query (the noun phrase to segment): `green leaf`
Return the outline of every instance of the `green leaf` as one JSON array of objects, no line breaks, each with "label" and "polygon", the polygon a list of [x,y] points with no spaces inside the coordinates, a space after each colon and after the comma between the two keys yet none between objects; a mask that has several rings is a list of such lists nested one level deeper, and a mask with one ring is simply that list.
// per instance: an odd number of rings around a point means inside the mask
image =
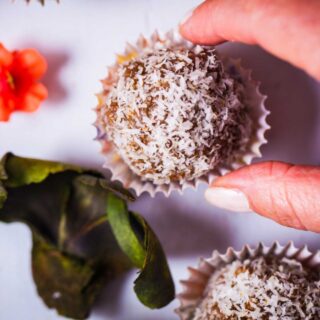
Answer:
[{"label": "green leaf", "polygon": [[[4,222],[24,222],[30,227],[33,237],[32,262],[33,275],[38,292],[48,307],[56,309],[60,314],[77,319],[83,319],[87,317],[96,298],[104,284],[135,265],[142,269],[141,273],[136,282],[135,289],[140,300],[151,308],[167,304],[173,297],[172,291],[169,296],[164,290],[165,286],[173,285],[166,261],[160,245],[153,233],[141,217],[136,214],[128,213],[126,200],[132,200],[133,196],[126,190],[105,180],[100,173],[61,163],[22,158],[9,154],[2,159],[0,166],[0,220]],[[126,215],[130,216],[130,223],[126,223]],[[125,228],[118,225],[119,221],[124,223]],[[128,239],[119,242],[117,237]],[[159,274],[152,274],[151,267]],[[153,266],[153,261],[162,265]],[[107,219],[112,216],[113,224]]]},{"label": "green leaf", "polygon": [[130,221],[130,214],[127,209],[126,205],[123,201],[119,201],[119,199],[111,194],[109,196],[109,201],[110,205],[108,211],[108,215],[109,221],[115,236],[120,246],[130,259],[137,268],[143,268],[145,257],[145,250],[141,241],[138,237],[133,228]]},{"label": "green leaf", "polygon": [[33,277],[36,283],[39,294],[44,300],[48,307],[57,309],[61,314],[78,319],[83,319],[87,317],[95,298],[103,283],[102,281],[98,281],[95,268],[84,260],[62,253],[56,247],[49,244],[34,233],[33,237],[32,262]]},{"label": "green leaf", "polygon": [[159,241],[147,223],[142,217],[135,213],[127,211],[126,204],[110,193],[109,198],[110,205],[108,212],[109,221],[115,236],[120,246],[137,268],[141,269],[140,275],[135,281],[134,289],[140,301],[145,305],[151,308],[160,308],[168,304],[174,298],[175,292],[173,282],[165,256]]},{"label": "green leaf", "polygon": [[5,164],[5,172],[2,168],[2,179],[6,180],[5,182],[8,187],[17,187],[27,185],[33,183],[37,183],[41,182],[47,178],[51,174],[62,172],[67,170],[71,170],[77,172],[82,172],[85,170],[76,166],[64,164],[57,162],[39,160],[27,158],[18,157],[8,152],[4,157],[1,162]]},{"label": "green leaf", "polygon": [[2,182],[0,180],[0,210],[3,206],[5,201],[6,201],[7,197],[7,193],[4,187],[3,186]]},{"label": "green leaf", "polygon": [[7,195],[6,189],[4,187],[2,181],[3,180],[7,178],[2,162],[0,162],[0,209],[1,209],[5,201],[6,201]]},{"label": "green leaf", "polygon": [[134,201],[135,199],[135,198],[132,194],[132,193],[122,187],[117,183],[111,183],[106,180],[100,180],[101,186],[101,187],[110,191],[118,196],[122,199],[128,201]]}]

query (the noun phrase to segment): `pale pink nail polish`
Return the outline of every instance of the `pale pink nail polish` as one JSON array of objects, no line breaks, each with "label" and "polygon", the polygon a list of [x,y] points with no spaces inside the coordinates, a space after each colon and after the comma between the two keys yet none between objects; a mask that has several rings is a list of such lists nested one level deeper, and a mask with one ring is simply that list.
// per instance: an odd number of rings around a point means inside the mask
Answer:
[{"label": "pale pink nail polish", "polygon": [[205,196],[206,200],[210,203],[220,208],[238,212],[249,212],[251,211],[249,202],[245,194],[239,190],[216,187],[206,189]]}]

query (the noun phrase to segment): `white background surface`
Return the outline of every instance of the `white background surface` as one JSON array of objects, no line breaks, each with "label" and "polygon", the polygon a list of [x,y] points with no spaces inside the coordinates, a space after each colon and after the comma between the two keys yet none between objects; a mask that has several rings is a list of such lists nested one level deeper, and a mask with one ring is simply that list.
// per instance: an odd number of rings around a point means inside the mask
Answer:
[{"label": "white background surface", "polygon": [[[93,93],[100,91],[99,79],[105,76],[106,66],[114,62],[114,52],[121,52],[126,41],[134,41],[140,33],[148,34],[156,28],[165,31],[175,26],[185,13],[200,1],[192,0],[62,0],[59,6],[49,0],[47,6],[43,8],[35,2],[28,6],[21,0],[14,3],[8,0],[0,0],[0,41],[10,48],[36,47],[45,55],[49,63],[49,69],[44,81],[49,90],[50,98],[35,114],[14,114],[9,123],[0,123],[0,155],[10,150],[18,155],[60,160],[99,168],[104,159],[99,154],[99,144],[93,141],[95,130],[90,124],[96,119],[92,108],[97,103]],[[203,196],[205,185],[196,192],[188,189],[183,196],[174,194],[168,199],[160,195],[154,199],[144,196],[133,206],[145,216],[158,235],[167,253],[178,291],[180,287],[177,281],[186,277],[186,267],[197,263],[199,256],[207,257],[213,249],[224,250],[229,246],[240,248],[244,243],[255,244],[259,241],[270,243],[275,239],[283,243],[292,239],[299,245],[308,244],[311,249],[319,248],[320,235],[288,229],[251,213],[241,214],[229,213],[212,207],[205,202]],[[242,57],[244,65],[252,69],[254,78],[262,82],[262,91],[269,96],[266,104],[273,114],[268,118],[273,130],[268,133],[269,144],[263,148],[264,159],[274,159],[307,164],[320,164],[320,107],[320,85],[301,72],[258,49],[232,43],[221,49],[236,57]],[[29,230],[21,224],[0,225],[0,319],[38,320],[59,319],[55,312],[47,309],[37,295],[30,273],[30,254],[31,242]],[[160,311],[149,311],[138,302],[131,287],[136,272],[132,272],[107,287],[97,303],[90,319],[139,320],[165,320],[176,319],[173,309],[178,305],[176,301]]]}]

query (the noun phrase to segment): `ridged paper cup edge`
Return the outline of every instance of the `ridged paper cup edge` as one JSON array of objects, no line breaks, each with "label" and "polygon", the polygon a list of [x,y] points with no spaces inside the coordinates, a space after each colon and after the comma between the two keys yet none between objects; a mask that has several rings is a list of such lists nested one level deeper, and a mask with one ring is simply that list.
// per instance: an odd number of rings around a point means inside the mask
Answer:
[{"label": "ridged paper cup edge", "polygon": [[[202,183],[210,184],[218,176],[224,175],[230,171],[251,163],[254,158],[261,157],[260,147],[267,142],[264,134],[270,127],[267,123],[266,119],[269,113],[266,109],[265,104],[266,96],[261,93],[259,88],[259,84],[251,78],[251,71],[244,69],[241,65],[239,60],[230,59],[223,57],[224,67],[234,66],[245,83],[246,91],[246,95],[250,100],[248,105],[253,119],[253,123],[257,123],[256,133],[251,139],[249,151],[242,155],[238,160],[233,162],[227,166],[221,166],[213,170],[201,177],[182,183],[174,183],[157,185],[149,181],[144,181],[138,175],[134,174],[124,161],[120,157],[111,142],[107,142],[107,136],[102,127],[102,119],[98,118],[94,124],[98,132],[96,139],[102,144],[102,153],[105,157],[105,162],[103,167],[110,170],[111,174],[111,179],[122,183],[125,188],[133,190],[137,196],[145,192],[150,194],[153,198],[158,192],[168,196],[174,191],[182,192],[189,187],[195,189]],[[134,53],[138,54],[147,48],[151,49],[171,45],[180,46],[188,49],[194,45],[181,37],[177,30],[173,30],[161,35],[156,30],[149,39],[141,35],[135,45],[127,44],[124,54],[124,56]],[[99,103],[96,110],[102,107],[112,85],[116,78],[116,71],[119,65],[117,63],[108,68],[108,77],[102,81],[104,91],[97,95]]]},{"label": "ridged paper cup edge", "polygon": [[225,254],[221,254],[217,251],[213,252],[211,257],[206,259],[200,259],[198,267],[188,267],[189,277],[185,280],[180,281],[183,287],[182,292],[177,295],[180,305],[175,311],[177,313],[181,320],[190,320],[192,313],[203,297],[204,292],[210,278],[216,270],[237,260],[239,261],[252,260],[258,257],[270,257],[294,259],[307,267],[314,268],[320,271],[320,251],[312,252],[305,246],[297,248],[294,244],[292,241],[282,247],[278,242],[274,242],[271,246],[267,246],[260,242],[255,249],[246,244],[239,252],[232,248],[228,248]]}]

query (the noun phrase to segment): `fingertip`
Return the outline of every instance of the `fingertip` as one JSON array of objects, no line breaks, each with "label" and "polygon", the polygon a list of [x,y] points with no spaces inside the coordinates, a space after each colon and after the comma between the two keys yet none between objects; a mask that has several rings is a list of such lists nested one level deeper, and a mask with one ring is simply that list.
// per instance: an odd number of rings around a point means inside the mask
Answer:
[{"label": "fingertip", "polygon": [[255,164],[241,168],[226,175],[218,178],[214,181],[206,195],[208,201],[218,206],[231,210],[233,205],[237,208],[245,208],[247,199],[251,210],[263,216],[271,219],[283,225],[303,230],[320,232],[320,219],[318,213],[320,209],[318,198],[320,191],[320,168],[308,166],[297,166],[287,163],[271,161]]},{"label": "fingertip", "polygon": [[223,188],[215,187],[211,187],[206,190],[205,195],[206,200],[211,204],[217,207],[228,210],[236,212],[250,212],[251,210],[248,200],[247,196],[242,192],[238,190],[232,189]]},{"label": "fingertip", "polygon": [[248,165],[217,178],[212,184],[215,187],[235,187],[243,189],[251,187],[256,188],[257,182],[270,183],[270,181],[278,179],[288,172],[289,169],[293,167],[293,165],[288,163],[273,161],[267,161],[269,162],[264,162]]},{"label": "fingertip", "polygon": [[216,34],[215,29],[212,24],[211,7],[208,5],[212,6],[212,2],[205,1],[200,5],[192,10],[189,11],[179,25],[179,31],[182,36],[183,37],[191,42],[203,45],[215,45],[220,43],[224,41],[224,40]]},{"label": "fingertip", "polygon": [[193,30],[193,17],[195,10],[195,8],[192,8],[194,9],[188,11],[184,18],[182,20],[179,25],[179,31],[182,36],[183,37],[188,40],[191,41],[193,41],[194,37]]},{"label": "fingertip", "polygon": [[243,167],[243,168],[233,171],[225,175],[218,177],[212,182],[210,187],[216,188],[220,187],[224,188],[228,188],[239,187],[240,182],[242,187],[245,182],[246,182],[249,175],[248,171],[249,167]]}]

